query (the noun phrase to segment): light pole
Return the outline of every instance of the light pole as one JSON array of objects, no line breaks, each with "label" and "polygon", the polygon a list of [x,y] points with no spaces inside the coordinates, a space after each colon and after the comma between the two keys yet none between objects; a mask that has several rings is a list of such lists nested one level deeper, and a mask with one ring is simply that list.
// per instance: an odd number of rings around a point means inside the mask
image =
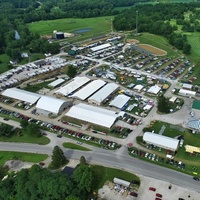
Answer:
[{"label": "light pole", "polygon": [[136,37],[138,34],[138,11],[136,11]]}]

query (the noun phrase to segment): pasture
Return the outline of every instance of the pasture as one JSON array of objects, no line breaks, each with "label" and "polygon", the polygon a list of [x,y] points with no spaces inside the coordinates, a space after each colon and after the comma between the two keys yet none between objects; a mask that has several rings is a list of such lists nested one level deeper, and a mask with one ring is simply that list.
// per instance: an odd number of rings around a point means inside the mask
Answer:
[{"label": "pasture", "polygon": [[36,32],[43,36],[48,35],[52,35],[54,30],[65,32],[73,33],[74,31],[82,29],[89,28],[92,30],[84,33],[80,35],[86,35],[90,37],[107,33],[111,31],[111,25],[113,17],[109,16],[109,17],[88,18],[83,19],[77,18],[69,18],[54,20],[41,21],[28,24],[28,26],[31,32]]}]

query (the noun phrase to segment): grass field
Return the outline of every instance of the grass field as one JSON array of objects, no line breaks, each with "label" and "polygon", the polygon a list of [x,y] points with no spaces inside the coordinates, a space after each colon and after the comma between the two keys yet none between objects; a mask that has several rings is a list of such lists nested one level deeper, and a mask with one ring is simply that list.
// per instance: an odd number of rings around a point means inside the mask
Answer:
[{"label": "grass field", "polygon": [[8,160],[18,160],[30,162],[37,163],[45,160],[46,158],[47,160],[48,155],[42,154],[27,153],[17,152],[1,151],[0,152],[0,166],[1,166]]},{"label": "grass field", "polygon": [[52,35],[53,31],[55,30],[64,32],[68,32],[72,33],[76,30],[87,28],[91,28],[92,30],[88,32],[83,33],[82,35],[86,35],[90,37],[107,33],[111,31],[111,19],[113,19],[114,18],[110,16],[108,17],[88,18],[83,19],[77,18],[68,18],[55,20],[43,21],[36,22],[28,24],[30,31],[39,33],[41,35]]},{"label": "grass field", "polygon": [[167,56],[178,56],[178,53],[175,51],[174,50],[170,44],[169,46],[167,39],[161,36],[155,35],[148,33],[141,33],[143,34],[139,36],[131,35],[128,36],[127,39],[134,39],[139,40],[140,44],[148,44],[154,46],[163,50],[167,52]]},{"label": "grass field", "polygon": [[66,142],[64,144],[63,142],[63,147],[70,149],[74,149],[84,151],[91,151],[91,150],[85,147],[79,145],[73,144],[75,143]]},{"label": "grass field", "polygon": [[5,54],[1,54],[0,57],[0,73],[2,73],[8,70],[9,70],[8,65],[8,64],[10,60],[9,56],[8,56]]},{"label": "grass field", "polygon": [[128,181],[135,180],[139,181],[139,178],[135,175],[125,171],[117,169],[111,168],[107,168],[102,166],[96,165],[92,165],[91,168],[95,175],[95,180],[97,180],[98,181],[94,184],[95,186],[94,190],[95,189],[96,190],[102,187],[106,181],[110,181],[112,182],[115,177],[118,178]]}]

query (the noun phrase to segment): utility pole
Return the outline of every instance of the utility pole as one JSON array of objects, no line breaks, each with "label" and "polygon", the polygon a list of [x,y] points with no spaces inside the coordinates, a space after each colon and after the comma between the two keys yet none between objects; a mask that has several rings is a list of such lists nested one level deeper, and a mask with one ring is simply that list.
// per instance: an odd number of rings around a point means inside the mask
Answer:
[{"label": "utility pole", "polygon": [[138,11],[136,11],[136,32],[135,34],[137,37],[138,33]]}]

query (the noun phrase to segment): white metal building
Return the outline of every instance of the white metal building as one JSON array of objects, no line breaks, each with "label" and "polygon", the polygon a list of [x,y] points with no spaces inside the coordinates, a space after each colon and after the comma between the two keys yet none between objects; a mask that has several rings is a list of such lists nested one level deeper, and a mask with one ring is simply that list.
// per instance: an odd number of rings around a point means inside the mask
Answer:
[{"label": "white metal building", "polygon": [[9,88],[2,92],[2,95],[7,97],[15,99],[33,104],[37,102],[38,100],[42,95],[35,93],[23,90],[16,88]]},{"label": "white metal building", "polygon": [[147,91],[148,93],[155,94],[155,95],[158,94],[161,89],[162,88],[157,85],[153,85],[155,86],[151,86]]},{"label": "white metal building", "polygon": [[175,151],[178,149],[179,145],[179,140],[177,139],[172,138],[158,134],[157,134],[150,132],[145,132],[143,136],[143,139],[146,143],[154,145],[158,147],[159,147],[170,150]]},{"label": "white metal building", "polygon": [[180,95],[189,96],[195,96],[196,94],[196,92],[194,91],[192,91],[184,89],[180,89],[179,92]]},{"label": "white metal building", "polygon": [[58,79],[57,79],[54,81],[48,84],[49,87],[55,87],[64,82],[65,80],[61,78],[60,78]]},{"label": "white metal building", "polygon": [[46,96],[42,96],[39,100],[36,105],[37,113],[42,114],[48,116],[52,114],[58,115],[59,114],[65,110],[65,109],[71,105],[72,105],[72,101],[67,101],[60,99],[54,98],[56,97]]},{"label": "white metal building", "polygon": [[98,107],[80,103],[81,104],[74,105],[65,115],[69,117],[77,119],[82,121],[87,122],[108,128],[111,128],[113,124],[114,124],[118,117],[118,113],[117,115],[115,111],[112,111]]},{"label": "white metal building", "polygon": [[117,95],[109,104],[111,106],[113,106],[120,109],[128,102],[131,97],[129,97],[123,94],[119,94],[121,95]]},{"label": "white metal building", "polygon": [[66,96],[67,96],[78,89],[79,88],[84,85],[90,81],[90,79],[86,77],[75,77],[71,82],[66,85],[55,91],[55,93],[60,94]]},{"label": "white metal building", "polygon": [[189,84],[183,83],[182,88],[188,90],[192,90],[193,85],[191,84]]},{"label": "white metal building", "polygon": [[98,105],[101,105],[102,102],[106,100],[107,97],[108,99],[109,95],[110,95],[118,89],[120,87],[117,84],[113,83],[109,83],[107,84],[93,95],[88,99],[88,102],[91,103]]},{"label": "white metal building", "polygon": [[111,44],[107,43],[105,44],[104,44],[97,46],[91,48],[91,49],[93,52],[107,48],[111,46]]},{"label": "white metal building", "polygon": [[114,178],[113,181],[113,183],[127,187],[131,187],[130,186],[131,183],[127,181],[117,178]]},{"label": "white metal building", "polygon": [[73,97],[83,100],[87,99],[87,98],[93,94],[95,93],[93,92],[95,92],[106,84],[106,82],[102,80],[95,80],[91,82],[81,89],[72,95],[72,97]]}]

